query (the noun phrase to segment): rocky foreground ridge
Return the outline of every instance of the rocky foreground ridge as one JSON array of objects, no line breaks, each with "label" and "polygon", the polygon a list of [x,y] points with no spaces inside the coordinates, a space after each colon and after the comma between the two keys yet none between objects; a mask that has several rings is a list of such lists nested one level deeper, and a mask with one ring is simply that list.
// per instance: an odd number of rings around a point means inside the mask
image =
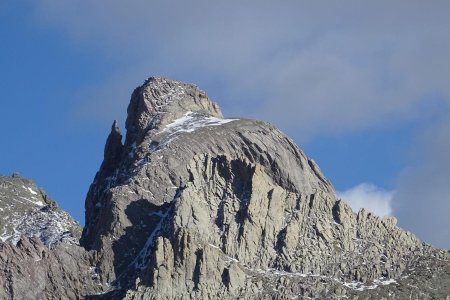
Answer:
[{"label": "rocky foreground ridge", "polygon": [[[28,283],[43,298],[74,299],[300,299],[450,299],[450,256],[447,251],[436,249],[419,241],[414,235],[397,227],[395,219],[390,217],[380,219],[364,209],[355,214],[344,201],[337,199],[332,186],[314,163],[284,134],[270,124],[252,120],[223,118],[220,108],[202,91],[194,85],[152,76],[134,91],[128,109],[124,144],[118,124],[114,122],[106,143],[103,162],[89,190],[85,204],[86,220],[79,244],[63,239],[50,248],[31,230],[16,243],[0,243],[0,282],[4,291],[0,296],[6,299],[27,299],[31,290],[22,288]],[[36,284],[25,275],[43,278]]]},{"label": "rocky foreground ridge", "polygon": [[70,244],[77,244],[81,234],[81,229],[79,224],[67,213],[58,207],[56,203],[47,195],[45,191],[37,187],[33,181],[23,178],[16,174],[9,176],[0,176],[0,241],[17,244],[22,235],[37,237],[43,244],[49,248],[55,247],[58,243],[63,242]]},{"label": "rocky foreground ridge", "polygon": [[101,292],[101,286],[97,279],[90,262],[90,253],[86,252],[79,244],[82,228],[69,214],[64,211],[40,188],[32,181],[16,175],[11,176],[0,176],[0,299],[80,299],[84,295],[94,292]]}]

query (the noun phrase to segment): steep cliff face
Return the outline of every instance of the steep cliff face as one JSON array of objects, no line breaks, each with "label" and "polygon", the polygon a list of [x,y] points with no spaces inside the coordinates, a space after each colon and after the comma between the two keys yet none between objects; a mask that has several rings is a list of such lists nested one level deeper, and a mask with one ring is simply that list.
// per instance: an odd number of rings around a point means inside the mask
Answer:
[{"label": "steep cliff face", "polygon": [[[448,260],[448,254],[421,243],[413,235],[398,228],[394,218],[379,219],[366,210],[354,213],[346,203],[336,198],[333,188],[316,165],[285,135],[269,124],[248,119],[224,119],[217,105],[195,86],[160,78],[151,78],[133,92],[128,112],[126,141],[121,145],[116,123],[114,124],[105,149],[105,160],[90,189],[86,204],[87,217],[81,245],[98,252],[97,269],[100,280],[112,286],[102,297],[126,297],[131,299],[216,298],[237,298],[345,297],[372,290],[376,287],[398,286],[423,258]],[[410,288],[412,295],[420,295]]]},{"label": "steep cliff face", "polygon": [[[38,298],[141,299],[369,299],[444,299],[450,296],[450,256],[448,252],[434,248],[421,242],[412,234],[397,227],[395,219],[390,217],[380,219],[364,209],[356,213],[342,200],[336,198],[333,188],[313,160],[309,159],[288,137],[270,124],[253,120],[224,118],[218,106],[197,86],[152,76],[134,91],[128,108],[127,131],[124,144],[118,124],[114,122],[106,143],[103,162],[90,188],[85,202],[86,220],[79,245],[72,239],[56,234],[58,242],[49,243],[33,230],[26,230],[28,237],[10,238],[17,228],[5,221],[5,239],[14,243],[0,243],[0,283],[3,287],[0,298],[11,299],[29,299],[34,293],[25,288],[29,283]],[[34,186],[19,187],[14,193],[33,202],[36,207],[21,209],[22,214],[43,209],[36,202],[45,202]],[[54,228],[53,222],[45,228]]]}]

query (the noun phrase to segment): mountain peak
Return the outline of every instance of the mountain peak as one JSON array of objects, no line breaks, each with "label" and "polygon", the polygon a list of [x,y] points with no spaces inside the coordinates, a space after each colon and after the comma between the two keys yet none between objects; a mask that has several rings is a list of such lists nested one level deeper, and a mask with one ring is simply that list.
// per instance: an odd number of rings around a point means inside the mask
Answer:
[{"label": "mountain peak", "polygon": [[128,114],[126,122],[127,136],[125,145],[128,146],[135,142],[139,142],[148,131],[152,131],[172,122],[189,112],[200,112],[208,114],[212,116],[222,118],[222,114],[218,105],[210,100],[204,91],[200,90],[196,85],[184,83],[179,81],[167,79],[162,77],[150,77],[140,86],[134,90],[127,111]]},{"label": "mountain peak", "polygon": [[[124,146],[118,123],[114,121],[105,146],[105,156],[86,197],[86,219],[79,245],[64,243],[66,233],[58,218],[47,218],[53,207],[41,207],[46,201],[40,189],[17,178],[0,181],[0,204],[14,202],[14,206],[0,206],[0,211],[8,211],[2,219],[9,225],[21,204],[26,211],[30,206],[34,213],[23,226],[3,227],[2,240],[8,240],[11,233],[22,232],[28,233],[17,246],[0,244],[0,299],[18,298],[157,299],[230,299],[234,298],[257,299],[315,298],[326,299],[348,298],[355,299],[447,299],[450,294],[450,254],[423,243],[412,234],[397,227],[395,218],[379,218],[362,208],[357,214],[344,201],[337,199],[333,188],[320,169],[290,138],[270,124],[256,120],[223,118],[219,108],[198,86],[158,77],[151,77],[133,92],[128,110],[126,142]],[[39,234],[49,232],[63,242],[56,244]],[[35,236],[52,249],[47,250]],[[18,182],[10,188],[12,180]]]}]

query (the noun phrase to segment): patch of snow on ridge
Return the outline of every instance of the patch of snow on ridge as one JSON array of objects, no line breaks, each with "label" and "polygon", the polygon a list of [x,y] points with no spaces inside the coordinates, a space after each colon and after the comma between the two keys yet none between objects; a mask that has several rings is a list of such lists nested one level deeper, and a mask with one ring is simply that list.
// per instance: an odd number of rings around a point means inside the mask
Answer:
[{"label": "patch of snow on ridge", "polygon": [[[295,277],[310,278],[314,277],[326,280],[331,280],[337,282],[350,289],[357,291],[361,291],[375,289],[380,286],[384,286],[392,284],[399,284],[396,280],[392,278],[382,277],[376,279],[370,284],[365,284],[359,281],[355,281],[347,282],[341,280],[343,279],[337,277],[311,273],[291,272],[280,270],[273,268],[264,269],[254,268],[249,267],[244,264],[242,267],[249,271],[266,276],[275,277]],[[213,244],[207,244],[211,247],[217,249],[230,260],[225,263],[235,262],[238,263],[240,262],[234,258],[230,257],[223,252],[219,247]]]},{"label": "patch of snow on ridge", "polygon": [[[44,204],[42,201],[38,200],[34,197],[31,197],[34,199],[25,198],[27,197],[17,196],[19,198],[23,200],[25,200],[34,204],[41,207],[45,205]],[[17,197],[15,200],[18,201]]]},{"label": "patch of snow on ridge", "polygon": [[164,128],[163,132],[168,131],[173,133],[178,132],[192,132],[199,128],[210,126],[219,126],[239,119],[222,119],[210,116],[201,116],[197,115],[192,112],[187,112],[184,116],[175,120]]},{"label": "patch of snow on ridge", "polygon": [[370,289],[376,289],[378,286],[383,285],[398,284],[396,280],[391,278],[386,278],[382,277],[374,280],[372,285],[365,285],[360,282],[355,281],[351,282],[347,282],[342,285],[346,286],[348,288],[358,291],[362,291]]},{"label": "patch of snow on ridge", "polygon": [[3,232],[0,235],[0,241],[2,242],[11,241],[15,246],[20,239],[22,235],[29,237],[33,236],[39,238],[47,247],[51,248],[59,242],[64,241],[70,244],[78,244],[78,239],[73,236],[72,228],[76,227],[77,225],[65,211],[54,210],[46,207],[42,208],[37,208],[23,215],[14,212],[11,219],[9,221],[9,226],[3,228]]},{"label": "patch of snow on ridge", "polygon": [[28,188],[29,192],[34,195],[35,195],[39,194],[33,190],[29,187]]}]

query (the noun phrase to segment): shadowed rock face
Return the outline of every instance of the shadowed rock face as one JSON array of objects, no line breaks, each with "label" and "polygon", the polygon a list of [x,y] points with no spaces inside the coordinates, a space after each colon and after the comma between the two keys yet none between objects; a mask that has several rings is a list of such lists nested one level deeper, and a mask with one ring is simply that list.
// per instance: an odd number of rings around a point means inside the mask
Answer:
[{"label": "shadowed rock face", "polygon": [[[71,267],[63,271],[71,274],[57,283],[67,286],[67,294],[96,299],[234,299],[305,299],[309,298],[402,299],[445,298],[450,292],[444,282],[450,282],[449,253],[421,243],[414,235],[397,227],[395,218],[379,218],[364,209],[355,214],[344,201],[337,199],[332,186],[322,174],[319,167],[310,159],[285,135],[269,124],[251,119],[224,119],[219,108],[197,86],[152,76],[133,92],[128,111],[126,140],[123,144],[117,121],[113,125],[105,147],[104,160],[89,190],[86,200],[86,222],[80,242],[82,248],[75,245],[67,250],[45,250],[49,257],[57,256],[59,262]],[[35,253],[42,250],[19,250],[9,245],[8,251]],[[45,291],[55,289],[55,284],[44,283]],[[50,258],[46,265],[59,264]],[[431,277],[427,266],[434,267]],[[83,288],[73,289],[80,284],[84,284]],[[65,294],[60,288],[57,295]],[[44,268],[38,272],[51,272]]]}]

